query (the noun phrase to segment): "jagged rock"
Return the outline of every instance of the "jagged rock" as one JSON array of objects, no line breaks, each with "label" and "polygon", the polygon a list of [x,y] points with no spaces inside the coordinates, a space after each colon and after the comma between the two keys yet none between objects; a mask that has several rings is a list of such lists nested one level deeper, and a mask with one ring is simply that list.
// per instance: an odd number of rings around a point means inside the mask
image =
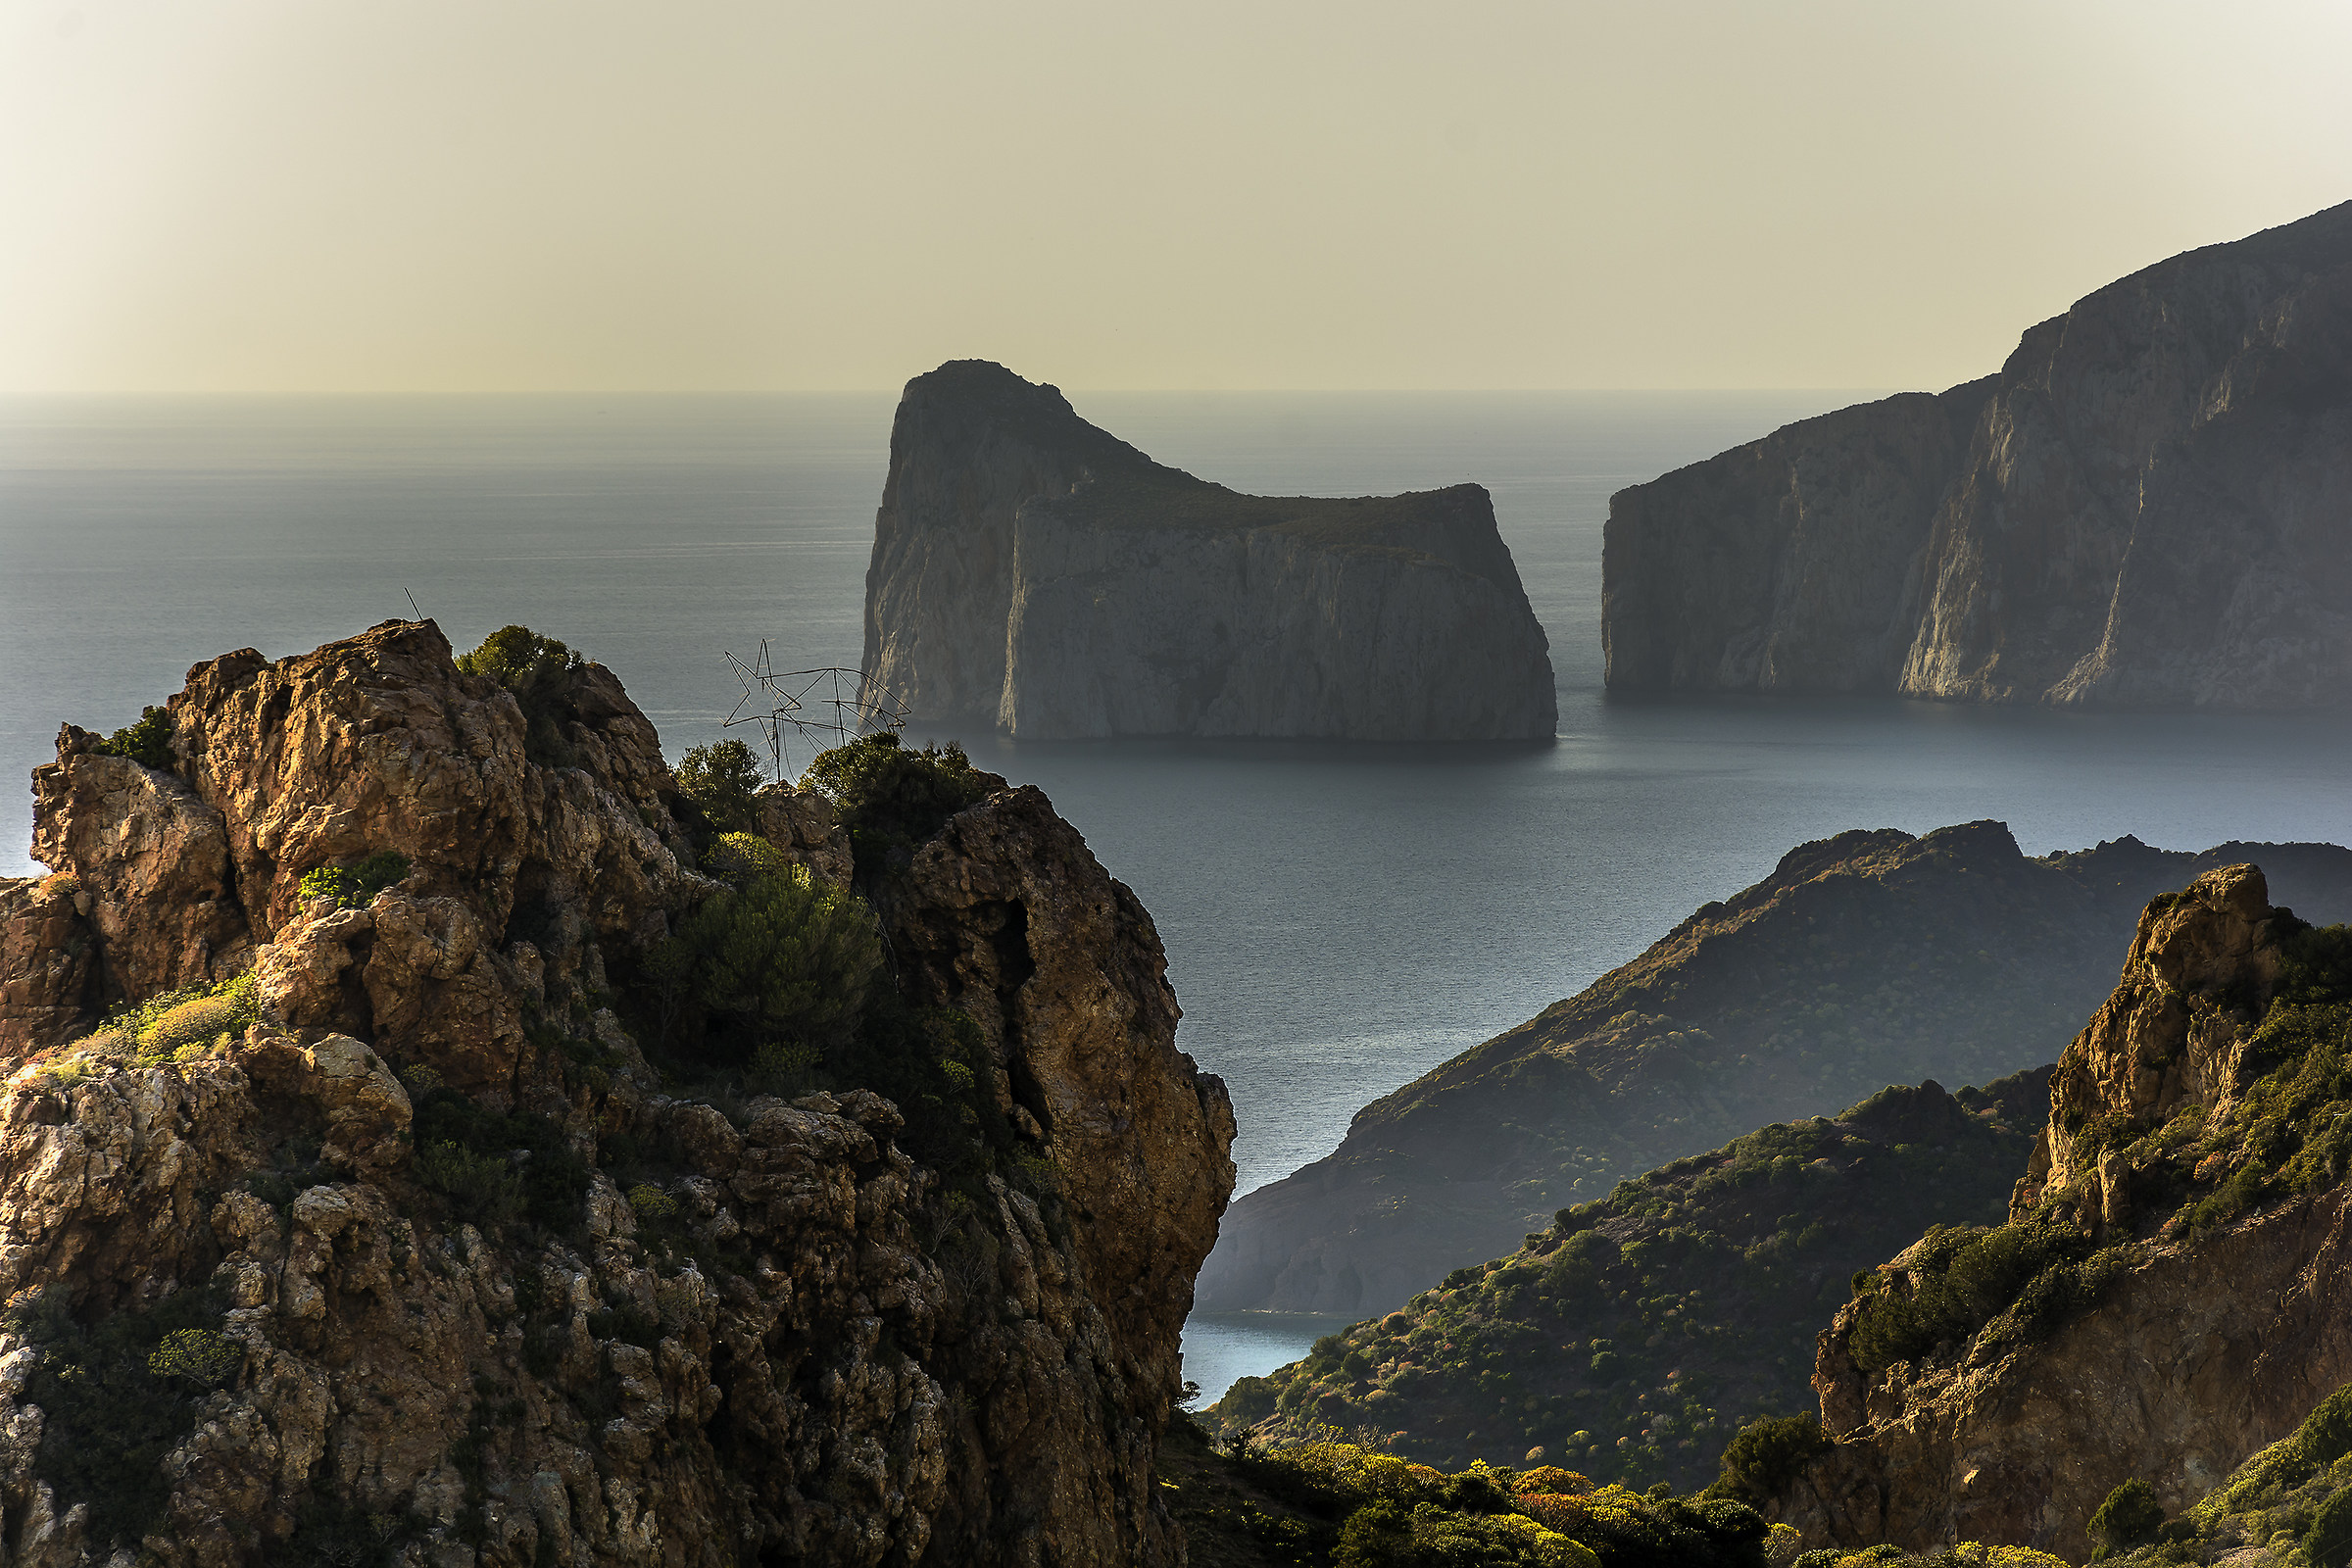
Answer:
[{"label": "jagged rock", "polygon": [[[2147,906],[2114,994],[2063,1054],[2050,1091],[2051,1115],[2012,1204],[2013,1223],[2035,1213],[2080,1227],[2094,1244],[2136,1246],[2089,1308],[2023,1341],[1977,1336],[1958,1349],[1864,1370],[1853,1344],[1866,1302],[1849,1302],[1819,1337],[1814,1383],[1835,1446],[1791,1483],[1774,1507],[1813,1544],[1891,1542],[1917,1550],[1960,1539],[2027,1544],[2079,1561],[2092,1548],[2084,1524],[2112,1488],[2132,1477],[2148,1481],[2169,1513],[2198,1499],[2255,1449],[2292,1431],[2317,1402],[2352,1376],[2352,1328],[2334,1305],[2352,1293],[2352,1204],[2342,1184],[2324,1183],[2197,1236],[2130,1202],[2134,1171],[2118,1156],[2115,1127],[2154,1128],[2194,1106],[2215,1126],[2248,1086],[2243,1048],[2279,975],[2287,922],[2272,907],[2261,870],[2238,863],[2216,869]],[[1880,1267],[1893,1291],[1916,1291],[1925,1242]],[[2143,1175],[2176,1204],[2184,1185]]]},{"label": "jagged rock", "polygon": [[88,1011],[94,954],[93,938],[83,915],[95,903],[69,878],[0,879],[0,1059],[13,1060],[62,1043],[77,1030]]},{"label": "jagged rock", "polygon": [[978,361],[951,363],[908,383],[893,426],[891,462],[868,577],[862,668],[920,714],[978,717],[1026,739],[1185,734],[1449,740],[1551,738],[1557,710],[1547,649],[1483,489],[1474,485],[1397,498],[1249,498],[1160,465],[1080,418],[1057,391]]},{"label": "jagged rock", "polygon": [[2106,286],[2028,332],[1998,374],[1935,397],[1912,393],[1810,420],[1614,497],[1604,544],[1603,636],[1612,690],[1892,692],[1953,700],[2267,710],[2340,706],[2352,667],[2352,203],[2237,242],[2187,252]]},{"label": "jagged rock", "polygon": [[1760,1121],[1831,1113],[1891,1082],[1986,1080],[2051,1060],[2108,990],[2145,900],[2207,867],[2260,855],[2314,918],[2352,916],[2352,852],[2331,846],[2223,846],[2199,856],[2157,851],[2127,837],[2081,853],[2027,859],[2002,824],[1976,822],[1914,837],[1890,830],[1848,833],[1792,850],[1767,879],[1725,902],[1704,906],[1640,956],[1578,994],[1363,1107],[1337,1152],[1239,1200],[1198,1286],[1203,1306],[1362,1315],[1392,1309],[1452,1269],[1504,1253],[1565,1204],[1601,1198],[1615,1183],[1743,1134]]},{"label": "jagged rock", "polygon": [[839,822],[832,804],[812,789],[777,783],[762,787],[754,797],[760,835],[775,846],[790,862],[807,865],[816,879],[848,885],[855,871],[854,855],[848,832]]},{"label": "jagged rock", "polygon": [[[199,666],[170,709],[181,778],[72,748],[43,777],[41,839],[109,919],[83,921],[67,878],[7,886],[12,1043],[47,1044],[92,956],[157,986],[190,975],[201,933],[174,896],[229,911],[251,936],[264,1021],[183,1059],[140,1065],[116,1032],[23,1064],[0,1088],[0,1296],[62,1290],[79,1322],[150,1309],[207,1282],[223,1292],[236,1377],[201,1396],[162,1467],[170,1493],[140,1549],[169,1568],[235,1568],[344,1516],[394,1534],[401,1563],[717,1568],[756,1557],[822,1564],[1180,1564],[1183,1544],[1152,1480],[1194,1275],[1232,1185],[1232,1116],[1221,1086],[1173,1048],[1177,1010],[1150,918],[1034,790],[994,794],[919,848],[888,903],[912,1000],[967,1007],[987,1032],[1004,1093],[1036,1106],[1029,1143],[986,1170],[929,1170],[901,1149],[902,1110],[866,1088],[718,1106],[659,1096],[618,1015],[585,999],[626,979],[625,956],[714,886],[679,867],[655,734],[602,670],[573,671],[560,700],[562,755],[534,760],[513,697],[456,669],[432,625],[394,623],[276,665],[246,653]],[[479,1111],[551,1117],[565,1149],[593,1165],[616,1148],[658,1152],[658,1182],[592,1169],[574,1229],[466,1224],[420,1173],[419,1109],[394,1064],[416,1085],[465,1088]],[[37,1329],[13,1317],[0,1327],[0,1492],[13,1564],[80,1568],[98,1546],[87,1502],[58,1495],[33,1389]],[[302,871],[384,849],[409,857],[410,874],[358,908],[298,892]],[[571,1019],[568,1045],[607,1063],[577,1071],[524,1026],[531,1013]],[[845,851],[840,824],[807,811],[803,854]],[[162,854],[184,844],[223,848],[175,883]]]}]

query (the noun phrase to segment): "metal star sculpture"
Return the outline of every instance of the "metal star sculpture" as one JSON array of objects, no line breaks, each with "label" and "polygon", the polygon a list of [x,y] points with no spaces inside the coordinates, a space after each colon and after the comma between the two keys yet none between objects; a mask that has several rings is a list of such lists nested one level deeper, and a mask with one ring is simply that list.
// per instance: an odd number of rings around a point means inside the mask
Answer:
[{"label": "metal star sculpture", "polygon": [[902,732],[909,716],[905,702],[860,670],[834,666],[777,672],[771,669],[768,640],[763,639],[755,658],[749,662],[727,651],[722,657],[742,687],[742,696],[721,728],[745,724],[758,724],[770,754],[772,777],[781,781],[790,749],[789,735],[819,752],[876,732]]}]

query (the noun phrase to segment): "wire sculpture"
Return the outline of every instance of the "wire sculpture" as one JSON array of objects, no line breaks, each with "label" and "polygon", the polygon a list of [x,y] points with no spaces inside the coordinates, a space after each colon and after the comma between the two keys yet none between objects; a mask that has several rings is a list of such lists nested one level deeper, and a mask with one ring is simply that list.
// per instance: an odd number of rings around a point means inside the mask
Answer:
[{"label": "wire sculpture", "polygon": [[771,669],[769,644],[763,638],[754,659],[748,661],[727,651],[723,658],[742,688],[742,696],[721,728],[753,723],[760,729],[770,755],[772,777],[781,781],[790,750],[788,735],[820,751],[879,732],[902,733],[909,716],[906,703],[861,670],[833,666],[776,672]]}]

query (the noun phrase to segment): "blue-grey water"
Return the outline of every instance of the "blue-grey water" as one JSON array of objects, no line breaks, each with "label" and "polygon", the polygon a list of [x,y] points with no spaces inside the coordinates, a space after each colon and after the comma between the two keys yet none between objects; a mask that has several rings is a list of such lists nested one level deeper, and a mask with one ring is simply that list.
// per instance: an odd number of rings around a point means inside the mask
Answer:
[{"label": "blue-grey water", "polygon": [[[1608,494],[1856,395],[1795,394],[1092,394],[1079,410],[1162,460],[1248,491],[1352,495],[1483,481],[1550,640],[1560,686],[1561,739],[1550,750],[1457,753],[1280,744],[1020,745],[961,735],[981,764],[1042,786],[1153,911],[1186,1014],[1179,1043],[1233,1087],[1245,1191],[1330,1151],[1355,1108],[1630,957],[1698,905],[1754,881],[1793,843],[1851,827],[2004,818],[2031,853],[2126,834],[2179,849],[2235,839],[2343,838],[2352,730],[2336,719],[1999,711],[1888,701],[1618,703],[1599,694],[1599,535]],[[720,660],[768,639],[777,667],[857,663],[864,568],[894,399],[881,395],[737,398],[0,401],[0,775],[24,780],[65,719],[109,731],[175,689],[189,663],[243,645],[283,656],[420,606],[464,648],[509,620],[560,636],[614,668],[677,753],[712,738],[738,694]],[[1290,1358],[1328,1324],[1239,1315],[1195,1321],[1187,1371],[1208,1391]],[[27,875],[28,794],[0,819],[0,875]]]}]

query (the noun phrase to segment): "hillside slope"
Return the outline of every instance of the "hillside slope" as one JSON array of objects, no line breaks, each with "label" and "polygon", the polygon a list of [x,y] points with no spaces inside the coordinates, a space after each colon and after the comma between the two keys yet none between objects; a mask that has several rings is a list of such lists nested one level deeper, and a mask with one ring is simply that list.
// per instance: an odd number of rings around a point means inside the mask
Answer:
[{"label": "hillside slope", "polygon": [[1328,1427],[1377,1430],[1397,1454],[1431,1464],[1550,1462],[1642,1491],[1662,1480],[1685,1492],[1712,1481],[1725,1440],[1745,1421],[1809,1404],[1812,1339],[1824,1315],[1847,1296],[1850,1276],[1933,1224],[1997,1224],[2047,1105],[2048,1067],[1951,1096],[1935,1084],[1886,1090],[1833,1119],[1778,1124],[1624,1183],[1605,1199],[1574,1208],[1509,1257],[1457,1270],[1396,1312],[1324,1341],[1309,1358],[1231,1390],[1211,1413],[1226,1424],[1257,1424],[1275,1442]]},{"label": "hillside slope", "polygon": [[1696,912],[1641,956],[1581,992],[1363,1108],[1336,1152],[1235,1202],[1198,1287],[1204,1307],[1312,1311],[1352,1318],[1392,1309],[1452,1269],[1508,1253],[1559,1208],[1604,1196],[1619,1181],[1716,1147],[1764,1123],[1830,1113],[1890,1083],[1986,1082],[2053,1059],[2111,987],[2143,904],[2214,864],[2259,859],[2290,902],[2323,920],[2352,916],[2352,853],[2330,846],[2226,845],[2198,856],[2154,850],[2128,838],[2081,853],[2027,859],[2003,825],[1986,821],[1914,837],[1897,831],[1854,832],[1793,849],[1764,882]]}]

